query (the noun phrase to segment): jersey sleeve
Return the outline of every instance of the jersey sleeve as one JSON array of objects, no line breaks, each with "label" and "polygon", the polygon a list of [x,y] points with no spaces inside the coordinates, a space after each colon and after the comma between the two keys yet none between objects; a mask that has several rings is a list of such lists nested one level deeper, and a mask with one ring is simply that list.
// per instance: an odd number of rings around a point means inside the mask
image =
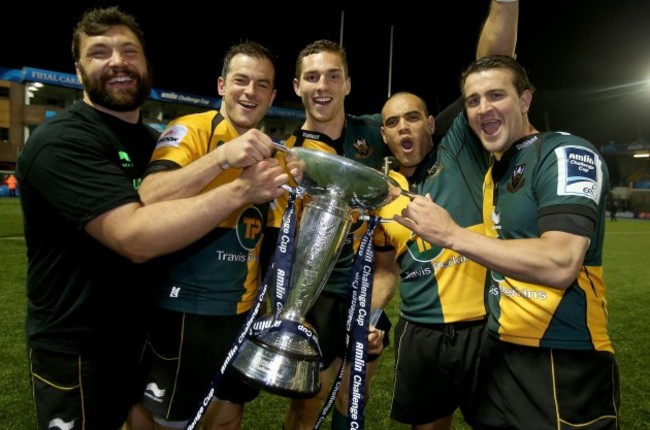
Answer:
[{"label": "jersey sleeve", "polygon": [[102,145],[88,144],[88,142],[101,141],[91,134],[60,135],[49,140],[37,156],[45,161],[35,163],[29,171],[30,181],[48,200],[63,217],[77,225],[81,230],[87,222],[108,211],[125,204],[140,201],[131,179],[125,175],[115,152]]},{"label": "jersey sleeve", "polygon": [[151,160],[151,165],[170,165],[185,166],[196,160],[207,153],[211,131],[211,115],[190,115],[173,120],[163,132],[159,138]]},{"label": "jersey sleeve", "polygon": [[561,212],[566,212],[589,215],[595,222],[599,203],[604,185],[603,170],[603,160],[594,148],[582,139],[565,133],[559,133],[555,136],[553,144],[546,144],[542,146],[534,187],[538,202],[539,215],[546,215]]}]

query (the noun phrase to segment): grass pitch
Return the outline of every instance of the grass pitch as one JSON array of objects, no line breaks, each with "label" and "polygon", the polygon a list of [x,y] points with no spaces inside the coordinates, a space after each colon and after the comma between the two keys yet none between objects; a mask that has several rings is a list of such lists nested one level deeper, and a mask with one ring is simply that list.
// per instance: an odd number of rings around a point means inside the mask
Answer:
[{"label": "grass pitch", "polygon": [[[646,430],[650,422],[650,367],[647,363],[650,358],[650,249],[650,221],[620,219],[617,223],[608,221],[604,254],[605,275],[610,317],[609,328],[616,352],[621,376],[621,428],[627,430]],[[36,428],[29,384],[23,327],[26,306],[25,289],[26,260],[20,207],[17,199],[0,198],[0,338],[0,429],[24,430]],[[382,356],[379,370],[372,384],[371,399],[366,410],[366,428],[370,430],[409,429],[388,419],[392,389],[393,345]],[[287,399],[264,393],[246,407],[243,429],[281,429],[283,417],[287,407]],[[399,301],[395,298],[387,310],[393,321],[397,319]],[[453,430],[469,429],[460,416],[454,421]],[[327,423],[320,428],[329,429]]]}]

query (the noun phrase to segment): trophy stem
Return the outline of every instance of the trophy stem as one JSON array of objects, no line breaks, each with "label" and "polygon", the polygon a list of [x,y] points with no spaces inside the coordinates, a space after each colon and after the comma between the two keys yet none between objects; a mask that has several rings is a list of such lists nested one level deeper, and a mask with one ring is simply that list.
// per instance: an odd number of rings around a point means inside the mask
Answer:
[{"label": "trophy stem", "polygon": [[[327,280],[338,258],[352,223],[352,210],[343,199],[345,194],[338,188],[332,185],[322,194],[315,195],[305,207],[297,234],[295,255],[289,291],[283,311],[278,318],[281,322],[287,320],[296,324],[285,324],[298,329],[280,330],[268,328],[246,339],[243,343],[239,354],[232,363],[235,371],[248,382],[270,392],[290,397],[309,397],[320,391],[320,350],[314,328],[305,322],[304,317],[316,300]],[[273,315],[266,315],[261,318],[264,327],[273,327]]]},{"label": "trophy stem", "polygon": [[352,209],[339,199],[338,189],[332,187],[327,194],[315,196],[311,202],[306,205],[297,234],[296,253],[293,266],[289,292],[282,317],[297,322],[301,322],[308,311],[313,305],[330,275],[339,256],[352,222]]}]

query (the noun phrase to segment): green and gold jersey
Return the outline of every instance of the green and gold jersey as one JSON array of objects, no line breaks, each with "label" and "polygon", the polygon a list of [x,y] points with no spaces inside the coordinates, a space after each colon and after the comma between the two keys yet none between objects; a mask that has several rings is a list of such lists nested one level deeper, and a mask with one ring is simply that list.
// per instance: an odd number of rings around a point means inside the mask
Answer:
[{"label": "green and gold jersey", "polygon": [[[260,253],[263,231],[268,215],[268,205],[247,205],[235,211],[214,230],[195,243],[169,257],[169,273],[159,298],[161,307],[175,311],[206,315],[232,315],[246,312],[252,307],[259,287]],[[232,125],[221,117],[216,110],[189,115],[174,120],[161,135],[149,166],[155,171],[161,168],[175,168],[185,166],[239,135]],[[239,176],[241,169],[230,168],[226,170],[214,179],[203,191],[209,190],[230,182]]]},{"label": "green and gold jersey", "polygon": [[[492,271],[488,297],[490,313],[488,328],[490,334],[504,341],[527,346],[582,350],[613,351],[607,328],[607,304],[603,277],[602,258],[606,198],[609,180],[607,167],[598,151],[587,141],[567,133],[547,132],[526,137],[515,143],[489,170],[484,182],[484,219],[487,235],[501,239],[538,238],[547,230],[563,231],[588,237],[590,242],[583,264],[576,278],[568,288],[563,290],[517,280]],[[576,218],[586,219],[596,227],[592,229],[575,222]]]},{"label": "green and gold jersey", "polygon": [[[380,230],[375,236],[375,244],[380,250],[384,241],[395,249],[400,272],[401,316],[405,319],[422,324],[436,324],[485,319],[486,311],[485,301],[486,269],[466,257],[451,250],[433,246],[398,223],[383,223],[382,227],[384,239]],[[477,232],[483,232],[481,209],[481,186],[488,164],[488,156],[469,128],[463,114],[459,114],[435,152],[423,165],[424,171],[417,186],[418,193],[422,195],[430,194],[432,200],[445,208],[459,225]],[[380,217],[390,219],[395,214],[399,214],[409,201],[407,197],[401,196],[379,211]],[[391,176],[398,181],[403,188],[410,189],[407,179],[397,172],[390,172]]]}]

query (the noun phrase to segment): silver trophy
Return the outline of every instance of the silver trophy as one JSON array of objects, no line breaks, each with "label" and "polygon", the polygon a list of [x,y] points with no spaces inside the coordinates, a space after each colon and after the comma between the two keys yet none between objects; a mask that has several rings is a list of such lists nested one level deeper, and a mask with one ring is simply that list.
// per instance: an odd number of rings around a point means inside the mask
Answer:
[{"label": "silver trophy", "polygon": [[389,202],[400,192],[397,183],[381,172],[340,156],[303,148],[289,149],[283,146],[278,146],[289,157],[295,157],[301,165],[304,176],[298,181],[300,186],[312,199],[305,207],[296,235],[295,255],[286,303],[278,318],[282,321],[290,321],[300,325],[298,330],[272,330],[277,321],[272,314],[263,316],[255,322],[255,326],[267,327],[256,335],[247,337],[242,344],[239,353],[232,363],[235,373],[253,385],[282,396],[301,398],[314,396],[320,389],[319,375],[321,359],[314,328],[305,321],[304,317],[319,295],[337,260],[352,223],[352,214],[355,208],[364,210],[380,208]]}]

